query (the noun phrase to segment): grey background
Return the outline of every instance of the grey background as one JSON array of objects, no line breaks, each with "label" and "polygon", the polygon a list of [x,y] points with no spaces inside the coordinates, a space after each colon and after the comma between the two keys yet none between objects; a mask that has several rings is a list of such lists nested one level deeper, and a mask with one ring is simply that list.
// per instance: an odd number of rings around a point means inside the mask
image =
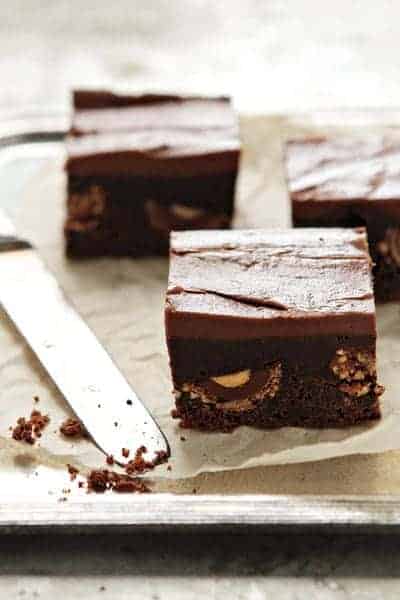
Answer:
[{"label": "grey background", "polygon": [[2,82],[0,106],[12,108],[32,102],[65,104],[68,90],[75,85],[114,85],[141,88],[153,87],[189,88],[202,91],[224,89],[234,95],[239,107],[268,111],[306,110],[310,108],[398,106],[400,97],[398,42],[399,5],[395,0],[336,0],[332,2],[312,0],[84,0],[13,0],[0,2],[0,71]]},{"label": "grey background", "polygon": [[[30,104],[41,106],[68,106],[68,90],[77,85],[147,89],[177,89],[207,92],[225,91],[232,94],[242,111],[279,112],[329,108],[399,107],[400,91],[398,40],[400,3],[387,0],[336,0],[332,3],[310,0],[187,1],[161,0],[85,0],[14,0],[0,3],[0,110],[14,110]],[[116,598],[175,599],[204,597],[256,600],[273,596],[284,599],[398,598],[400,562],[397,538],[330,536],[276,537],[261,533],[255,536],[146,536],[102,538],[67,537],[0,539],[0,596],[6,598]]]}]

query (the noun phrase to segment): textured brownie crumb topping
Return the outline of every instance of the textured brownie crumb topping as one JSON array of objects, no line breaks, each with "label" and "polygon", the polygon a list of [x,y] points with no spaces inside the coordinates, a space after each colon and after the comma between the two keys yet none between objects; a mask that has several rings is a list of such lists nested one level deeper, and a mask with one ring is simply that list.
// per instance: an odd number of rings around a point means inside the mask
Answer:
[{"label": "textured brownie crumb topping", "polygon": [[274,398],[279,390],[282,374],[282,366],[278,361],[262,370],[253,372],[249,369],[225,375],[214,377],[200,383],[185,383],[180,390],[175,390],[175,395],[178,400],[184,394],[188,396],[190,400],[200,401],[204,404],[214,405],[219,410],[232,412],[239,411],[253,410],[258,403]]},{"label": "textured brownie crumb topping", "polygon": [[67,437],[71,437],[75,438],[80,437],[86,437],[87,435],[86,430],[78,419],[72,418],[68,418],[60,426],[59,430],[61,434]]},{"label": "textured brownie crumb topping", "polygon": [[388,228],[386,231],[385,236],[383,240],[377,244],[377,249],[379,253],[383,258],[386,263],[395,265],[400,267],[400,228]]},{"label": "textured brownie crumb topping", "polygon": [[83,192],[70,194],[68,200],[68,212],[70,217],[78,219],[86,219],[96,217],[102,215],[104,211],[106,199],[105,191],[98,185],[92,185]]},{"label": "textured brownie crumb topping", "polygon": [[32,445],[36,442],[37,438],[40,438],[45,427],[49,424],[50,420],[49,415],[43,415],[39,410],[32,410],[29,420],[23,417],[18,418],[16,426],[12,430],[12,435],[13,439],[27,443]]}]

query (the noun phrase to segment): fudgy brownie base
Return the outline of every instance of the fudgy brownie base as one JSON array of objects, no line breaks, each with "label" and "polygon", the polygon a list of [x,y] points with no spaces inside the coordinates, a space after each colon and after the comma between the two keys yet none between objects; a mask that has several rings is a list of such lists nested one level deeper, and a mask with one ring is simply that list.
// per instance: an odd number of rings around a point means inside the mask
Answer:
[{"label": "fudgy brownie base", "polygon": [[192,229],[223,229],[230,226],[233,213],[233,200],[235,180],[235,174],[225,173],[214,176],[161,180],[136,177],[115,177],[95,178],[70,176],[68,180],[67,216],[65,227],[67,253],[70,257],[123,256],[139,256],[153,254],[167,254],[169,245],[169,234],[171,230]]},{"label": "fudgy brownie base", "polygon": [[[380,417],[379,398],[384,389],[377,384],[374,345],[360,347],[338,347],[325,363],[318,354],[314,354],[314,364],[309,362],[310,355],[305,344],[305,352],[299,354],[300,349],[297,344],[297,360],[294,352],[283,359],[256,367],[252,361],[252,370],[246,369],[218,376],[210,376],[184,381],[182,370],[174,380],[174,390],[176,405],[173,416],[181,420],[181,427],[217,431],[230,431],[241,424],[263,428],[275,428],[284,426],[323,427],[344,427]],[[330,349],[324,350],[321,344],[321,349],[326,359]],[[318,367],[314,365],[318,355]]]},{"label": "fudgy brownie base", "polygon": [[379,396],[375,391],[367,395],[357,398],[351,398],[347,395],[338,391],[335,387],[321,380],[310,378],[300,379],[293,377],[286,388],[272,401],[268,399],[263,401],[255,408],[248,410],[236,411],[219,408],[211,404],[206,404],[193,398],[191,393],[183,392],[176,400],[176,408],[173,412],[174,417],[180,419],[180,427],[212,431],[230,432],[239,426],[244,425],[260,428],[270,429],[288,426],[296,426],[314,428],[339,428],[358,424],[370,420],[380,419]]}]

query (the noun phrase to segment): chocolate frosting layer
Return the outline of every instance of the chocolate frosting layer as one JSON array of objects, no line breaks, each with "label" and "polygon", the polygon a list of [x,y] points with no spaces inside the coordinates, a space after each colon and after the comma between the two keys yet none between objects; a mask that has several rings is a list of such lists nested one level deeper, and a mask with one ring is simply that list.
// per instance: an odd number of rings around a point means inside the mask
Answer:
[{"label": "chocolate frosting layer", "polygon": [[164,177],[225,172],[237,170],[240,149],[238,121],[229,99],[224,97],[212,98],[156,95],[138,96],[119,96],[106,92],[78,92],[74,96],[75,109],[72,121],[71,133],[67,140],[68,159],[66,166],[68,173],[81,176],[89,175],[157,176]]},{"label": "chocolate frosting layer", "polygon": [[288,183],[292,199],[297,202],[306,201],[354,201],[363,202],[400,200],[400,136],[392,135],[370,135],[366,137],[307,138],[289,141],[286,146],[286,163]]},{"label": "chocolate frosting layer", "polygon": [[375,309],[371,278],[371,263],[364,229],[310,229],[229,231],[175,232],[171,234],[171,258],[166,310],[167,337],[225,339],[237,340],[272,336],[343,335],[375,335]]}]

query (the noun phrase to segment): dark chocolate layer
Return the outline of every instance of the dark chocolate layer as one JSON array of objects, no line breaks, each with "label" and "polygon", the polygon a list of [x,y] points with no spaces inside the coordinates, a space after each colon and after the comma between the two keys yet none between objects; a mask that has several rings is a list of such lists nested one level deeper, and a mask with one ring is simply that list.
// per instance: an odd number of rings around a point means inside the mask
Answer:
[{"label": "dark chocolate layer", "polygon": [[390,135],[371,135],[364,137],[308,138],[289,141],[286,148],[286,163],[289,188],[293,202],[298,203],[312,201],[321,201],[324,205],[326,201],[338,202],[342,205],[356,201],[370,205],[375,202],[379,202],[382,211],[390,210],[400,218],[400,207],[396,201],[400,198],[400,136],[392,134]]},{"label": "dark chocolate layer", "polygon": [[371,280],[371,264],[364,230],[307,229],[303,230],[272,230],[187,232],[173,233],[171,237],[171,259],[166,308],[166,322],[167,338],[236,340],[275,337],[284,338],[331,335],[375,335],[375,311]]},{"label": "dark chocolate layer", "polygon": [[362,348],[375,356],[375,336],[326,336],[281,338],[277,337],[250,340],[246,339],[228,340],[169,338],[168,344],[170,363],[174,384],[178,387],[188,381],[197,382],[214,377],[249,369],[256,371],[262,370],[266,365],[276,361],[280,361],[293,371],[301,371],[304,375],[323,377],[328,380],[333,378],[329,365],[338,349]]},{"label": "dark chocolate layer", "polygon": [[68,173],[79,176],[90,175],[109,176],[124,175],[165,178],[176,177],[189,177],[202,174],[237,172],[240,148],[238,126],[238,120],[227,97],[209,98],[156,95],[146,96],[119,96],[105,92],[76,92],[75,97],[75,108],[70,136],[67,141],[68,160],[66,166]]}]

